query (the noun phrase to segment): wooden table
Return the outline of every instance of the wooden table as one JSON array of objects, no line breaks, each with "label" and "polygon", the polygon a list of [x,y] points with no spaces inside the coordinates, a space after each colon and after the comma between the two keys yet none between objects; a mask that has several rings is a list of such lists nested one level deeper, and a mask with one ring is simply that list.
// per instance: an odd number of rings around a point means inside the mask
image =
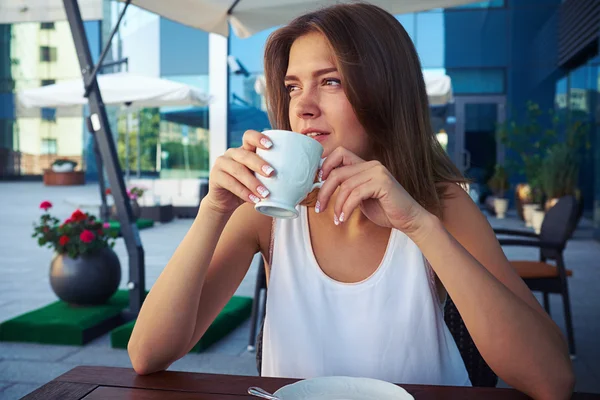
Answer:
[{"label": "wooden table", "polygon": [[[218,400],[258,399],[246,393],[249,386],[259,386],[272,392],[296,380],[287,379],[177,372],[162,372],[146,376],[138,376],[132,369],[108,367],[94,367],[83,366],[77,367],[36,390],[23,399],[58,400],[113,400],[124,399],[147,400]],[[425,399],[451,400],[458,399],[464,400],[477,399],[499,400],[504,399],[527,399],[528,397],[514,390],[506,389],[445,387],[439,386],[401,385],[418,400]],[[572,398],[576,400],[591,399],[600,400],[600,395],[576,394]]]}]

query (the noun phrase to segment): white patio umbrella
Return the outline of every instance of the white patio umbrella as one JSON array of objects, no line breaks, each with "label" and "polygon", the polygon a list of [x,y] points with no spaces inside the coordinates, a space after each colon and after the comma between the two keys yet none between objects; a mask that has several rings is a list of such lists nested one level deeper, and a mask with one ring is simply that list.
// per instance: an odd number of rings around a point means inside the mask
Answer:
[{"label": "white patio umbrella", "polygon": [[452,102],[453,100],[453,96],[452,85],[450,77],[444,74],[434,73],[430,73],[424,70],[423,74],[426,86],[426,89],[430,106],[442,106]]},{"label": "white patio umbrella", "polygon": [[[325,0],[173,0],[169,1],[159,0],[132,0],[132,4],[148,10],[178,22],[210,32],[227,36],[229,33],[228,22],[238,37],[244,38],[268,28],[287,23],[297,16],[320,7],[353,1]],[[480,0],[370,0],[369,2],[379,6],[394,14],[400,14],[454,6],[475,2]]]},{"label": "white patio umbrella", "polygon": [[[98,75],[98,82],[105,105],[125,105],[129,111],[150,107],[177,106],[206,106],[209,101],[209,96],[198,89],[178,82],[160,78],[143,76],[125,72]],[[77,78],[42,87],[21,90],[16,95],[17,117],[39,116],[39,108],[57,108],[57,116],[81,116],[82,106],[88,103],[84,95],[84,86],[81,78]]]},{"label": "white patio umbrella", "polygon": [[[210,32],[227,36],[229,32],[228,24],[230,23],[237,36],[244,38],[262,30],[288,22],[295,17],[316,8],[349,1],[345,0],[169,0],[132,0],[132,4],[163,16],[180,23]],[[65,18],[62,0],[0,0],[0,23],[56,21]],[[422,11],[437,8],[444,8],[476,2],[481,0],[371,0],[370,2],[383,8],[394,14],[399,14]],[[102,0],[78,0],[84,20],[102,19]]]},{"label": "white patio umbrella", "polygon": [[[209,101],[209,97],[198,89],[181,83],[159,78],[137,75],[125,72],[99,75],[98,81],[105,105],[121,105],[121,110],[127,114],[126,133],[126,154],[129,154],[129,134],[131,122],[131,113],[142,108],[170,106],[206,106]],[[71,116],[82,116],[82,106],[88,103],[84,95],[83,79],[79,78],[46,86],[19,91],[16,95],[17,111],[17,117],[39,117],[40,108],[56,108],[56,115],[60,117]],[[129,178],[129,163],[125,167],[126,177]],[[137,151],[139,156],[139,129],[138,132],[138,147]],[[140,175],[139,164],[137,174]]]}]

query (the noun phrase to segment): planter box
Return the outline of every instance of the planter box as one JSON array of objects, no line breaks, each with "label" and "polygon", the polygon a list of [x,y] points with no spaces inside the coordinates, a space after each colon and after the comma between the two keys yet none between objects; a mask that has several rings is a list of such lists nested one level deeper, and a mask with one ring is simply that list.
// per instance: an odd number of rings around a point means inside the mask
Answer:
[{"label": "planter box", "polygon": [[49,186],[63,186],[84,185],[85,183],[84,171],[60,172],[55,172],[50,169],[45,169],[43,176],[44,185]]}]

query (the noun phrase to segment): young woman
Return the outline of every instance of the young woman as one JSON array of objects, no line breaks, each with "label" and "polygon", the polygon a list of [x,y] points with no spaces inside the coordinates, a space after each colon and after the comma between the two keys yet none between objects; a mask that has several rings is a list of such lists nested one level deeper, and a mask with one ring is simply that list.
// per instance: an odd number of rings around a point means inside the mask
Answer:
[{"label": "young woman", "polygon": [[447,294],[453,299],[484,359],[503,380],[535,398],[567,398],[573,387],[573,372],[564,338],[506,259],[487,221],[460,185],[465,182],[437,142],[430,127],[426,92],[418,57],[409,37],[395,17],[370,4],[335,5],[300,17],[271,35],[266,46],[265,65],[269,111],[274,127],[308,135],[319,141],[325,149],[322,176],[326,181],[316,197],[300,206],[300,217],[292,220],[273,220],[253,210],[254,203],[269,194],[253,174],[277,174],[254,151],[272,147],[267,137],[256,131],[246,131],[242,147],[228,150],[211,169],[209,194],[203,199],[197,218],[152,289],[141,310],[128,349],[134,369],[142,375],[165,369],[193,347],[239,286],[256,252],[260,251],[267,262],[269,288],[263,347],[263,375],[303,378],[328,375],[366,376],[399,383],[470,385],[469,378],[455,343],[443,321],[443,304]]}]

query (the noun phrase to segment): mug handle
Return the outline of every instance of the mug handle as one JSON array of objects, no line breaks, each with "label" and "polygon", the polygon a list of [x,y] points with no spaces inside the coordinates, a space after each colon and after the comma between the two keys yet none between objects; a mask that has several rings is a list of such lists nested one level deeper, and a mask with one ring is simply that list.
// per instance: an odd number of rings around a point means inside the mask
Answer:
[{"label": "mug handle", "polygon": [[[312,186],[311,191],[313,191],[318,188],[320,189],[325,182],[326,181],[321,181],[314,183]],[[321,168],[323,164],[326,159],[326,157],[321,159],[320,160],[319,165],[319,169]]]}]

